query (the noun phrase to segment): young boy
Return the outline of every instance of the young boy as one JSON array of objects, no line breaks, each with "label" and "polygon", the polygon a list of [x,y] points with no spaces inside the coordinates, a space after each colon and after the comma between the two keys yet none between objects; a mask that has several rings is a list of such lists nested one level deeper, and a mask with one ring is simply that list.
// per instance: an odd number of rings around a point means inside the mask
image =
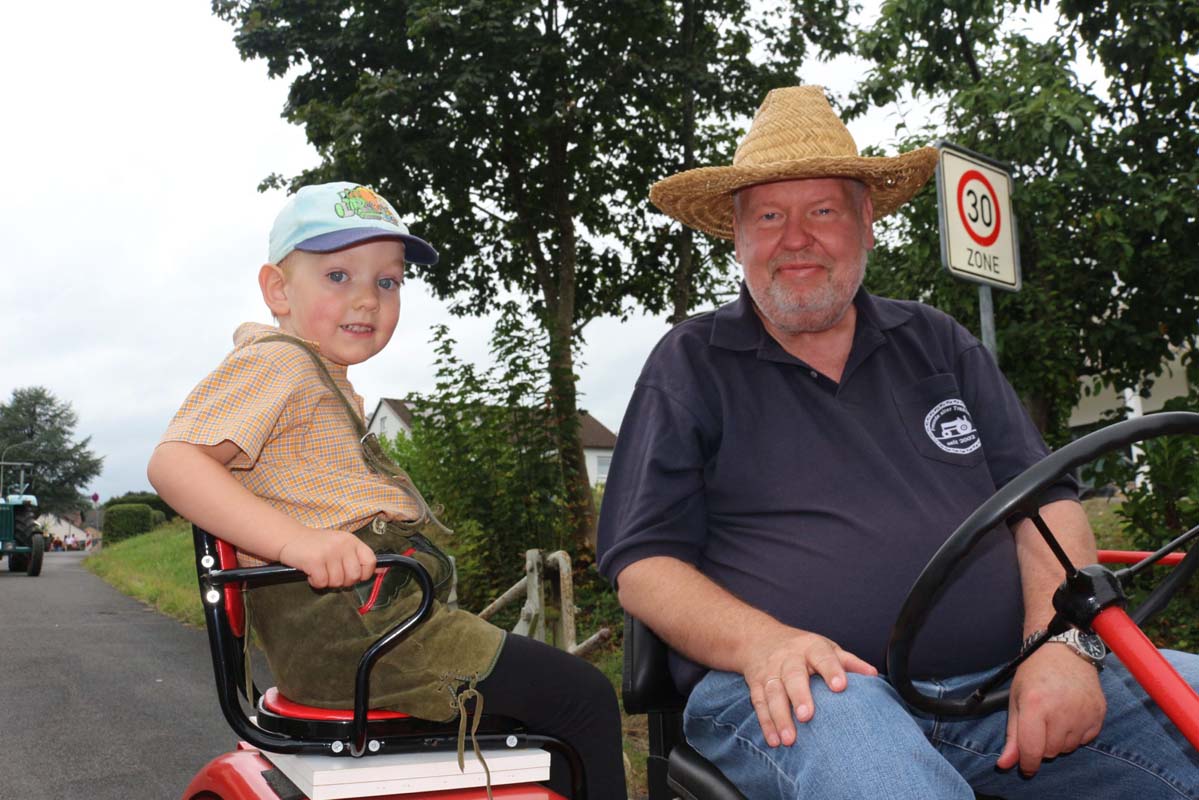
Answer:
[{"label": "young boy", "polygon": [[[276,219],[270,235],[269,257],[257,276],[263,298],[278,326],[244,323],[234,332],[234,350],[187,397],[149,461],[148,477],[161,496],[185,517],[236,546],[241,563],[281,562],[306,572],[309,582],[253,589],[247,604],[281,693],[292,701],[328,707],[353,707],[354,669],[364,649],[381,633],[416,607],[418,592],[404,569],[375,572],[375,551],[415,552],[441,586],[449,576],[448,561],[420,532],[440,527],[412,483],[374,448],[363,445],[363,404],[348,382],[347,369],[376,355],[387,345],[397,325],[405,263],[435,264],[438,254],[428,243],[408,233],[389,203],[371,190],[348,182],[306,186],[290,199]],[[448,721],[463,713],[462,693],[469,688],[486,700],[486,712],[522,720],[535,732],[557,735],[573,745],[584,759],[589,798],[625,798],[620,719],[613,690],[602,674],[584,661],[525,637],[512,636],[466,612],[447,608],[440,597],[430,619],[376,664],[372,677],[371,707],[390,707],[425,719]],[[556,768],[553,784],[564,795],[568,784]]]}]

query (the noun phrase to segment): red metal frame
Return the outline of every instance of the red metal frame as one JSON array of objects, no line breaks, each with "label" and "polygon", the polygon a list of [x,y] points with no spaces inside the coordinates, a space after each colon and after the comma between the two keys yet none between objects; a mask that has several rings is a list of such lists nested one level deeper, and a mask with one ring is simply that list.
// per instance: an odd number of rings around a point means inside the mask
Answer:
[{"label": "red metal frame", "polygon": [[[1092,621],[1091,626],[1134,677],[1140,685],[1195,748],[1199,751],[1199,694],[1183,680],[1126,612],[1118,606],[1111,606],[1100,612]],[[1099,562],[1107,564],[1137,564],[1152,554],[1146,551],[1099,550],[1098,554]],[[1187,552],[1175,552],[1163,556],[1155,565],[1174,566],[1187,556]]]},{"label": "red metal frame", "polygon": [[[184,800],[214,795],[222,800],[259,800],[277,796],[262,774],[274,768],[257,749],[240,742],[237,750],[214,758],[194,778],[183,795]],[[372,800],[486,800],[487,796],[485,786],[414,794],[393,794],[372,798]],[[492,787],[492,796],[498,800],[567,800],[546,787],[534,784],[518,784]]]},{"label": "red metal frame", "polygon": [[[1098,550],[1098,562],[1104,564],[1136,564],[1153,554],[1147,551]],[[1174,552],[1164,556],[1154,565],[1167,566],[1175,566],[1186,556],[1186,552]]]},{"label": "red metal frame", "polygon": [[1199,695],[1183,680],[1122,608],[1111,606],[1099,613],[1092,622],[1092,627],[1150,696],[1197,750],[1199,750]]}]

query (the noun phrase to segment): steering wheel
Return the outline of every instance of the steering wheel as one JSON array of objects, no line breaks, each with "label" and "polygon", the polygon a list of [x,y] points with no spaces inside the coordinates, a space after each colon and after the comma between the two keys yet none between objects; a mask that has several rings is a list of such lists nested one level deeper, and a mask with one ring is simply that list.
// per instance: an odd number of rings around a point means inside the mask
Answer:
[{"label": "steering wheel", "polygon": [[[1096,564],[1078,570],[1072,564],[1039,514],[1041,493],[1065,473],[1104,454],[1150,438],[1167,435],[1199,434],[1199,414],[1187,412],[1163,412],[1120,422],[1076,440],[1038,462],[1010,482],[972,513],[935,553],[910,590],[893,627],[887,651],[888,678],[909,705],[930,713],[951,716],[981,715],[1007,706],[1008,690],[998,688],[1032,652],[1050,636],[1072,625],[1088,631],[1092,626],[1199,749],[1199,698],[1160,656],[1136,626],[1160,609],[1199,567],[1199,546],[1193,549],[1130,617],[1124,613],[1124,585],[1138,572],[1199,535],[1198,526],[1134,566],[1116,573]],[[912,644],[940,589],[970,551],[992,528],[1016,514],[1026,515],[1032,520],[1064,568],[1066,579],[1053,598],[1058,613],[1046,634],[1000,671],[997,677],[967,697],[939,698],[922,694],[913,684],[909,669]],[[1142,677],[1129,661],[1149,660],[1153,669],[1165,668],[1173,677],[1165,694],[1177,694],[1179,721],[1158,695],[1162,688],[1150,686],[1159,676]]]}]

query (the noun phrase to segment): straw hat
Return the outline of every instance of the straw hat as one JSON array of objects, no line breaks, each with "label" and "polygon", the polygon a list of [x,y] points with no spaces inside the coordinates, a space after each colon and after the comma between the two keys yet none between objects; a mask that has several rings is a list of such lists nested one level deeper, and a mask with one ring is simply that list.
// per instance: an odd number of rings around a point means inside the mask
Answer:
[{"label": "straw hat", "polygon": [[771,90],[757,111],[750,129],[736,150],[732,166],[695,168],[664,179],[651,186],[650,199],[663,212],[689,226],[720,238],[733,239],[733,193],[746,186],[786,180],[825,177],[844,177],[858,180],[870,187],[875,219],[891,214],[912,197],[931,176],[937,164],[937,148],[927,147],[894,157],[860,158],[853,138],[828,103],[821,86],[800,86]]}]

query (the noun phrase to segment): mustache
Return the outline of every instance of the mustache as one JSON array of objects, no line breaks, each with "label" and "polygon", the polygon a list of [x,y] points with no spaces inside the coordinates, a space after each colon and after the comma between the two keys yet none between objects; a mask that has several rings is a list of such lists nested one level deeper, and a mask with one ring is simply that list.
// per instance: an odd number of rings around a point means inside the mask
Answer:
[{"label": "mustache", "polygon": [[767,263],[767,268],[772,274],[782,268],[790,266],[804,266],[817,265],[829,270],[831,265],[826,258],[815,255],[806,255],[802,253],[784,253],[772,257]]}]

